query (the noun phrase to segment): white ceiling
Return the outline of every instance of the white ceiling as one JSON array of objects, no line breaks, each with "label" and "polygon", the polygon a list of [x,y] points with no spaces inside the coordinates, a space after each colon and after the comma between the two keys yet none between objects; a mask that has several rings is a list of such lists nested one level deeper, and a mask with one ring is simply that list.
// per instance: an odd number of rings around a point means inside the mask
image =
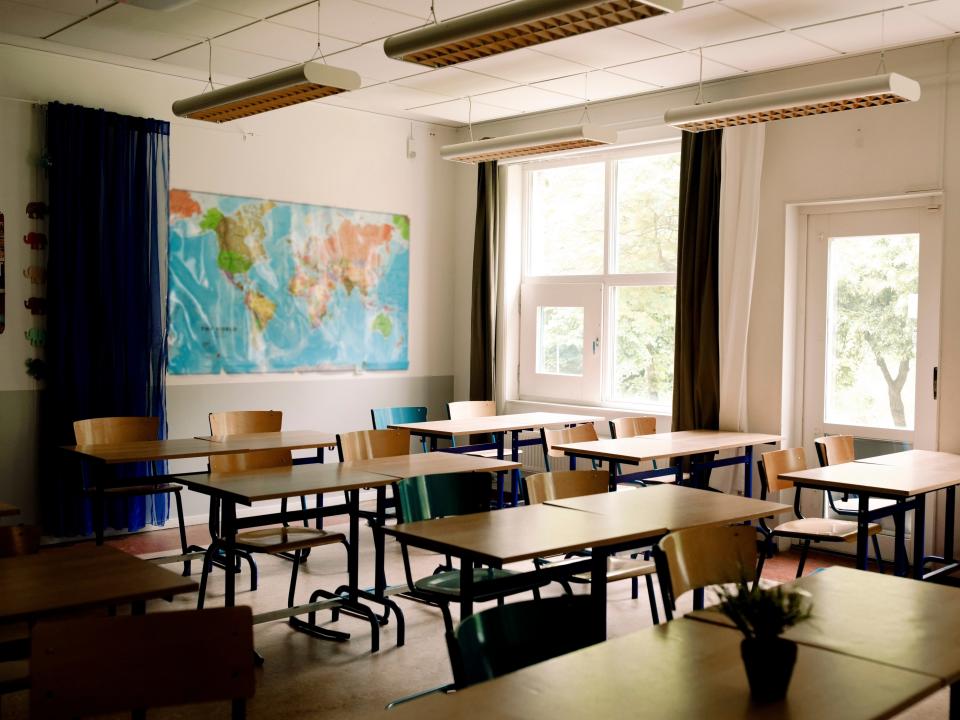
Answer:
[{"label": "white ceiling", "polygon": [[[222,84],[268,72],[317,56],[317,42],[329,63],[358,71],[364,87],[317,102],[452,125],[484,121],[604,99],[633,95],[697,82],[700,71],[699,48],[703,54],[703,78],[710,80],[941,38],[960,32],[960,0],[686,0],[682,11],[438,70],[389,59],[382,52],[382,38],[426,23],[431,0],[319,0],[300,0],[200,0],[172,12],[155,12],[108,0],[0,0],[0,32],[163,63],[175,74],[178,66],[206,72],[211,62],[214,81]],[[497,4],[504,0],[435,0],[436,15],[440,21]]]}]

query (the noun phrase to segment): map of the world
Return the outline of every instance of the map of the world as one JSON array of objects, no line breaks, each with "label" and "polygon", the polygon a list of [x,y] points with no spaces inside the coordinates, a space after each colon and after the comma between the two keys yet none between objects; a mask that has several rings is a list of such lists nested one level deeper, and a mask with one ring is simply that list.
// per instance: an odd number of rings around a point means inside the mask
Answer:
[{"label": "map of the world", "polygon": [[400,370],[408,367],[409,222],[407,216],[178,190],[170,191],[168,334],[170,374],[205,374],[304,371],[330,369]]}]

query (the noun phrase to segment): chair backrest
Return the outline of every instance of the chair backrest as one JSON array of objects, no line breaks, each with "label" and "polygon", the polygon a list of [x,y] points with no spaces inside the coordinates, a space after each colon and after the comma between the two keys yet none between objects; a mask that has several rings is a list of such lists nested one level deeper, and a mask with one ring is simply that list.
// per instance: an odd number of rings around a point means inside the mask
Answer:
[{"label": "chair backrest", "polygon": [[132,442],[158,439],[159,419],[155,417],[118,416],[120,417],[106,417],[78,420],[73,423],[76,444],[81,445],[93,445]]},{"label": "chair backrest", "polygon": [[795,483],[779,476],[784,473],[800,471],[808,468],[805,457],[805,452],[803,448],[791,448],[763,453],[757,466],[765,493],[792,488]]},{"label": "chair backrest", "polygon": [[525,480],[527,487],[527,500],[529,504],[541,503],[546,501],[609,492],[609,472],[600,470],[576,470],[574,471],[558,471],[539,473],[528,476]]},{"label": "chair backrest", "polygon": [[748,524],[729,527],[714,527],[692,528],[671,533],[661,539],[655,549],[657,567],[662,589],[665,584],[672,597],[671,606],[684,592],[713,585],[736,582],[742,579],[752,581],[756,576],[757,552],[756,529]]},{"label": "chair backrest", "polygon": [[17,525],[15,526],[0,526],[0,558],[3,558],[36,553],[39,551],[42,531],[40,526],[26,525]]},{"label": "chair backrest", "polygon": [[494,416],[497,414],[496,401],[457,401],[447,403],[448,417],[452,420],[456,420],[469,418]]},{"label": "chair backrest", "polygon": [[814,440],[820,465],[824,466],[855,461],[854,444],[854,438],[850,435],[833,435],[818,438]]},{"label": "chair backrest", "polygon": [[593,423],[584,423],[573,427],[556,429],[542,428],[541,435],[545,456],[552,457],[564,457],[564,451],[554,449],[555,445],[559,444],[590,441],[599,439]]},{"label": "chair backrest", "polygon": [[371,416],[373,429],[386,429],[390,424],[423,422],[427,420],[427,408],[422,406],[400,406],[394,407],[371,409]]},{"label": "chair backrest", "polygon": [[[221,700],[242,701],[254,695],[252,612],[248,606],[109,617],[87,617],[37,624],[32,631],[30,668],[31,680],[31,717],[65,718]],[[239,716],[243,705],[237,704],[234,715]],[[105,685],[104,672],[109,667],[109,681]]]},{"label": "chair backrest", "polygon": [[405,429],[380,429],[355,431],[336,435],[340,462],[349,461],[364,460],[410,454],[410,431]]},{"label": "chair backrest", "polygon": [[584,648],[599,641],[590,624],[590,597],[571,595],[528,601],[516,602],[488,609],[467,617],[458,627],[453,637],[448,637],[448,649],[456,685],[461,688],[501,676],[539,662]]},{"label": "chair backrest", "polygon": [[399,480],[395,485],[395,495],[399,502],[401,522],[410,522],[487,511],[490,507],[493,477],[491,473],[481,472],[464,472],[410,477]]},{"label": "chair backrest", "polygon": [[656,418],[649,416],[632,416],[613,419],[609,421],[610,434],[612,438],[626,438],[656,433]]},{"label": "chair backrest", "polygon": [[[271,410],[255,410],[251,411],[226,411],[209,413],[210,433],[215,436],[222,436],[266,432],[279,432],[282,428],[282,412]],[[211,472],[236,472],[247,470],[290,466],[292,462],[291,451],[282,449],[274,449],[251,452],[209,456],[209,463]]]}]

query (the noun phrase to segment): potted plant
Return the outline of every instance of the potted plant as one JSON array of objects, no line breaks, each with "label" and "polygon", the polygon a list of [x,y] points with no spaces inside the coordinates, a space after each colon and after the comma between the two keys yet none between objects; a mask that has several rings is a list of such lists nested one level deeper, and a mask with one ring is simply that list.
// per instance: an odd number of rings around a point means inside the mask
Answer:
[{"label": "potted plant", "polygon": [[752,582],[744,579],[737,584],[734,590],[720,589],[720,609],[744,635],[741,645],[741,654],[745,667],[752,697],[755,701],[764,702],[779,700],[785,697],[796,659],[797,649],[795,642],[779,637],[785,629],[809,618],[812,610],[808,593],[780,585],[767,589],[754,586]]}]

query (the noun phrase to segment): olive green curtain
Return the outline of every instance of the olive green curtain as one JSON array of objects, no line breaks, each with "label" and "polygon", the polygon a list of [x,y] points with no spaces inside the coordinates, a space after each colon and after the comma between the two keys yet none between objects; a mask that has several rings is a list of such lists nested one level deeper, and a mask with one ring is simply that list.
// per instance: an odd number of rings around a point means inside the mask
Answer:
[{"label": "olive green curtain", "polygon": [[498,288],[498,247],[499,225],[498,198],[498,171],[496,161],[478,164],[477,197],[473,265],[471,327],[470,400],[493,400],[496,356],[496,307]]},{"label": "olive green curtain", "polygon": [[672,430],[717,429],[719,413],[719,334],[718,301],[719,215],[720,206],[722,129],[698,133],[684,132],[682,137],[676,302],[675,357]]}]

